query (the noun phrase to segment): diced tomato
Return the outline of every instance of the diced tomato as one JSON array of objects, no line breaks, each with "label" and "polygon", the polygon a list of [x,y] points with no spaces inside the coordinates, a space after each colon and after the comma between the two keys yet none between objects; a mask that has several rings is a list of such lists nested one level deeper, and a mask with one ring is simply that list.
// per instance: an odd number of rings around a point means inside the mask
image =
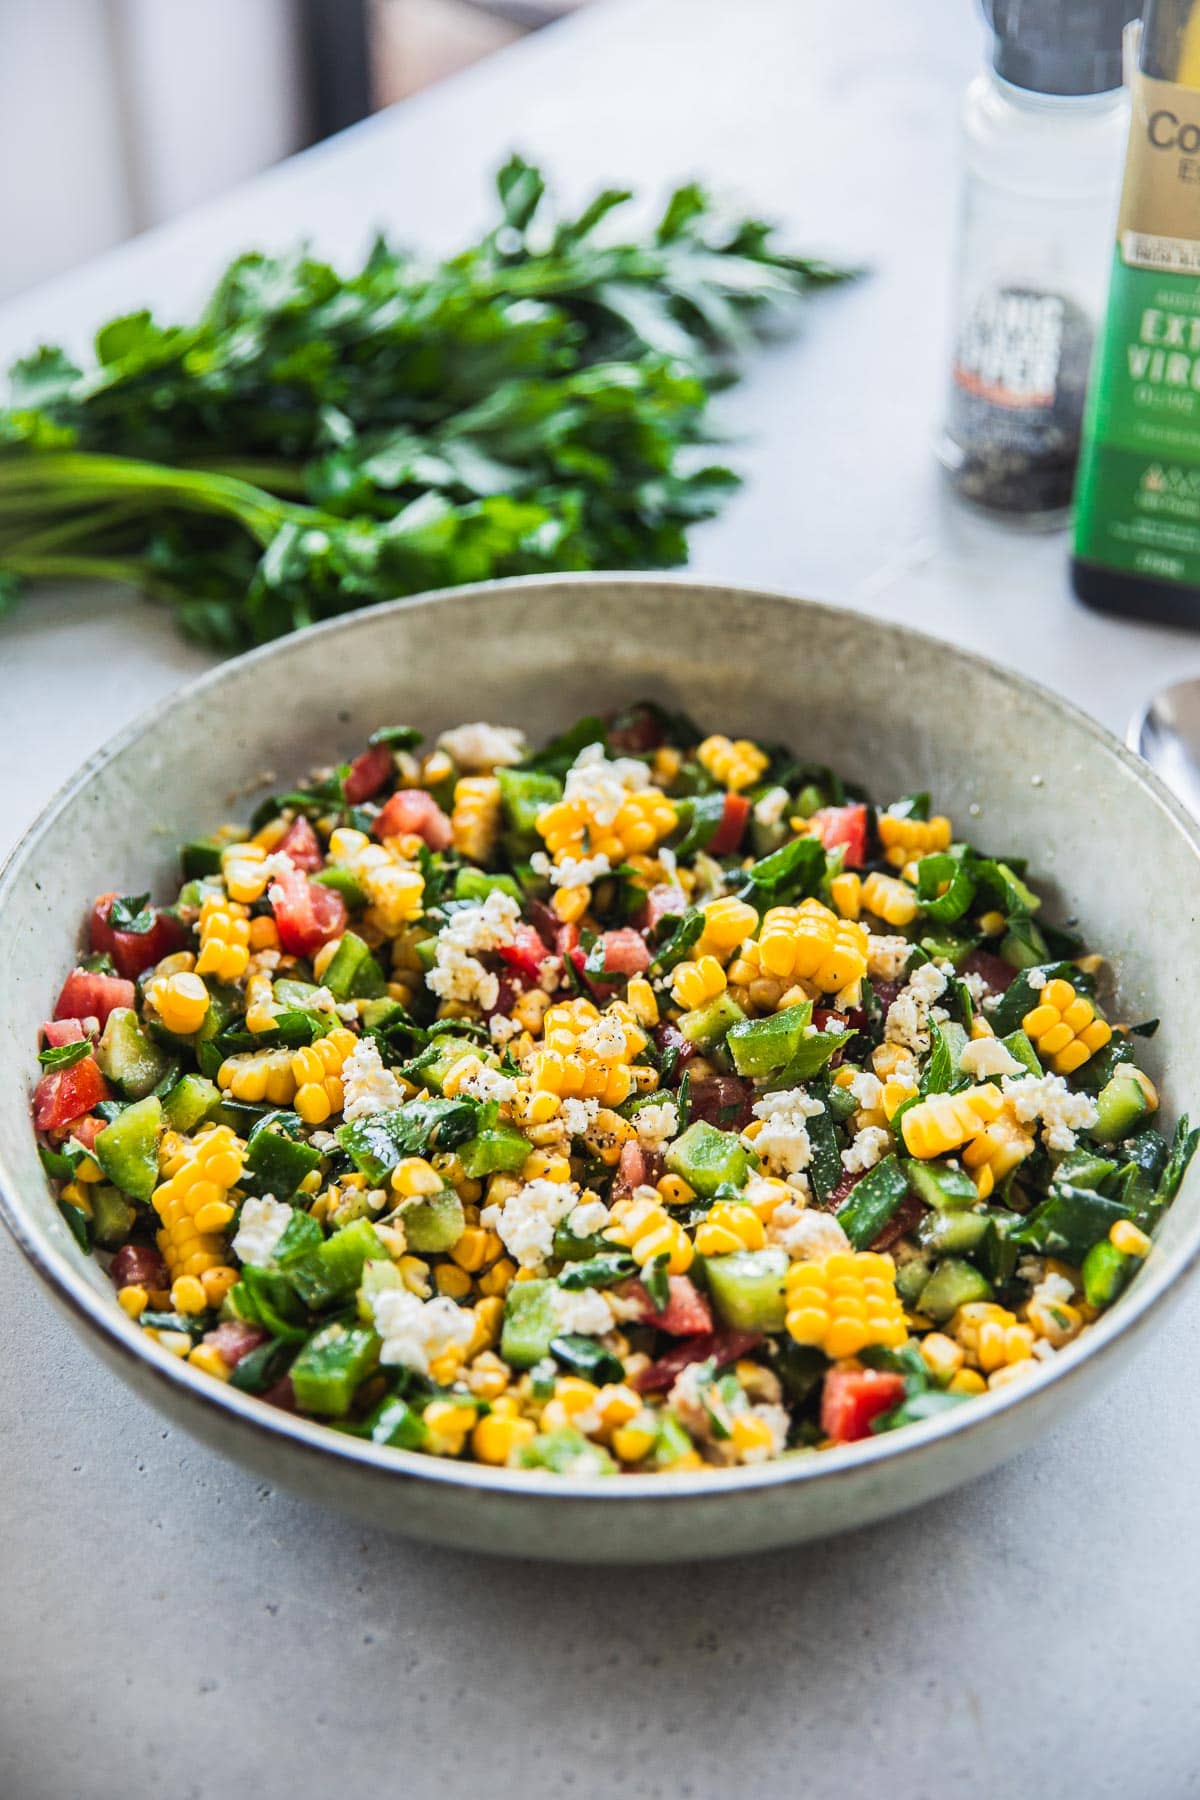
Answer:
[{"label": "diced tomato", "polygon": [[608,930],[603,933],[604,961],[606,972],[627,977],[644,972],[650,962],[650,952],[642,936],[629,926],[620,929]]},{"label": "diced tomato", "polygon": [[313,827],[306,817],[299,815],[292,822],[284,835],[275,847],[276,852],[287,855],[296,868],[311,874],[322,868],[325,860],[318,837]]},{"label": "diced tomato", "polygon": [[127,1244],[117,1250],[110,1266],[109,1274],[117,1288],[138,1284],[152,1291],[168,1289],[171,1285],[166,1265],[159,1251],[152,1246]]},{"label": "diced tomato", "polygon": [[93,905],[89,929],[90,946],[93,953],[110,955],[120,977],[132,980],[164,957],[182,948],[188,940],[187,930],[173,916],[160,909],[151,909],[155,920],[146,933],[136,933],[112,928],[108,917],[117,894],[109,893],[97,898]]},{"label": "diced tomato", "polygon": [[872,977],[872,986],[876,1000],[885,1015],[898,996],[904,985],[903,981]]},{"label": "diced tomato", "polygon": [[93,1114],[89,1113],[73,1121],[70,1134],[86,1149],[90,1151],[94,1148],[96,1138],[105,1127],[105,1121]]},{"label": "diced tomato", "polygon": [[686,1337],[713,1332],[713,1319],[709,1302],[688,1276],[668,1276],[669,1296],[667,1306],[659,1313],[641,1281],[635,1278],[623,1283],[617,1291],[622,1301],[638,1302],[642,1309],[636,1316],[636,1323],[651,1324],[673,1336]]},{"label": "diced tomato", "polygon": [[666,914],[681,915],[686,911],[688,903],[686,896],[681,888],[672,883],[663,883],[654,885],[648,892],[644,909],[644,928],[651,931]]},{"label": "diced tomato", "polygon": [[674,1052],[675,1059],[671,1073],[664,1078],[668,1087],[678,1087],[687,1064],[697,1053],[696,1045],[684,1036],[673,1023],[667,1022],[654,1028],[652,1035],[660,1053]]},{"label": "diced tomato", "polygon": [[49,1132],[59,1131],[109,1097],[108,1087],[94,1058],[89,1055],[73,1065],[62,1069],[49,1071],[39,1082],[34,1094],[34,1118],[38,1130]]},{"label": "diced tomato", "polygon": [[228,1368],[234,1369],[242,1359],[267,1340],[268,1333],[260,1327],[236,1320],[227,1320],[204,1334],[203,1343],[217,1350]]},{"label": "diced tomato", "polygon": [[645,1149],[634,1139],[630,1139],[622,1147],[614,1176],[611,1197],[613,1201],[629,1198],[636,1188],[645,1184],[647,1178]]},{"label": "diced tomato", "polygon": [[561,924],[553,910],[541,900],[534,898],[528,901],[526,908],[530,922],[546,944],[556,943]]},{"label": "diced tomato", "polygon": [[418,835],[432,851],[445,851],[452,843],[452,832],[449,818],[429,793],[419,789],[402,789],[391,796],[374,822],[373,833],[379,839],[404,835]]},{"label": "diced tomato", "polygon": [[724,813],[711,840],[706,847],[710,854],[717,857],[733,854],[739,848],[750,812],[750,800],[743,795],[727,792],[724,802]]},{"label": "diced tomato", "polygon": [[962,964],[960,972],[980,975],[990,991],[997,993],[1004,993],[1015,979],[1018,971],[1001,958],[985,950],[976,949],[972,951]]},{"label": "diced tomato", "polygon": [[871,1369],[841,1369],[834,1367],[825,1376],[821,1405],[821,1427],[826,1436],[838,1444],[856,1441],[869,1435],[872,1420],[899,1404],[905,1393],[905,1379],[897,1373]]},{"label": "diced tomato", "polygon": [[650,707],[638,702],[617,715],[607,732],[608,747],[615,755],[630,756],[645,753],[662,746],[665,736],[663,723]]},{"label": "diced tomato", "polygon": [[279,876],[267,890],[283,950],[288,953],[303,956],[309,956],[324,943],[340,935],[346,925],[347,911],[341,895],[335,890],[310,881],[302,871],[293,869]]},{"label": "diced tomato", "polygon": [[690,1118],[703,1120],[723,1130],[740,1132],[751,1122],[754,1091],[753,1084],[737,1076],[720,1075],[693,1081],[690,1090]]},{"label": "diced tomato", "polygon": [[521,922],[515,926],[512,943],[499,946],[498,954],[505,963],[530,983],[536,984],[540,977],[543,965],[551,953],[537,930],[532,925]]},{"label": "diced tomato", "polygon": [[745,1355],[761,1342],[761,1333],[720,1330],[683,1339],[661,1358],[644,1370],[632,1376],[630,1384],[639,1392],[656,1392],[669,1389],[683,1369],[694,1363],[707,1361],[711,1357],[719,1368]]},{"label": "diced tomato", "polygon": [[866,861],[868,811],[864,802],[819,809],[808,821],[810,831],[819,838],[828,851],[844,845],[843,866],[848,869],[860,869]]},{"label": "diced tomato", "polygon": [[391,750],[384,744],[367,750],[354,759],[343,782],[343,791],[348,804],[357,805],[377,794],[393,774],[394,764]]},{"label": "diced tomato", "polygon": [[136,990],[132,980],[92,972],[77,968],[68,977],[55,1005],[55,1020],[71,1018],[85,1020],[95,1017],[101,1029],[114,1009],[134,1007],[136,1001]]},{"label": "diced tomato", "polygon": [[57,1048],[73,1042],[81,1042],[86,1034],[82,1022],[74,1017],[61,1020],[43,1022],[41,1029],[41,1034],[46,1047]]}]

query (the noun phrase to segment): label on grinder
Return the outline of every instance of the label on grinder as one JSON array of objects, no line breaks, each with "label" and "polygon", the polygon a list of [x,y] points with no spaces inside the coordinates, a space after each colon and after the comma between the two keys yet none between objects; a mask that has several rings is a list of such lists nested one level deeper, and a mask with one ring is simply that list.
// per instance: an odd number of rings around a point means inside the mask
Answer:
[{"label": "label on grinder", "polygon": [[1131,129],[1107,314],[1093,378],[1076,493],[1076,555],[1080,560],[1124,572],[1200,587],[1200,92],[1138,73],[1133,78]]}]

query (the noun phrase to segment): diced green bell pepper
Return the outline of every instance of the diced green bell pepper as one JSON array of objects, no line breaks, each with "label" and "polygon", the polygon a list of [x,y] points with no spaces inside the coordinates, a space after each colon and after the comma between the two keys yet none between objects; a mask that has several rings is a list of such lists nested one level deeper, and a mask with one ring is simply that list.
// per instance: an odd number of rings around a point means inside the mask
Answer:
[{"label": "diced green bell pepper", "polygon": [[958,1211],[972,1207],[977,1203],[978,1193],[972,1179],[960,1168],[953,1168],[944,1162],[907,1159],[902,1164],[909,1188],[927,1205],[941,1211]]},{"label": "diced green bell pepper", "polygon": [[307,1176],[320,1166],[321,1154],[308,1144],[294,1139],[266,1122],[251,1131],[246,1158],[246,1169],[259,1191],[283,1200],[289,1198]]},{"label": "diced green bell pepper", "polygon": [[96,1060],[103,1074],[117,1085],[123,1094],[134,1099],[141,1099],[157,1086],[170,1067],[170,1058],[149,1037],[142,1027],[135,1010],[131,1008],[115,1008],[108,1016],[96,1053]]},{"label": "diced green bell pepper", "polygon": [[314,881],[339,893],[351,914],[365,910],[369,896],[361,884],[349,870],[333,866],[328,866],[311,877]]},{"label": "diced green bell pepper", "polygon": [[386,985],[382,970],[364,940],[351,930],[343,933],[335,953],[324,973],[324,984],[338,1001],[379,998],[385,994]]},{"label": "diced green bell pepper", "polygon": [[1099,1309],[1107,1308],[1115,1301],[1137,1265],[1137,1259],[1119,1251],[1106,1237],[1092,1245],[1084,1257],[1081,1267],[1081,1274],[1085,1297],[1089,1304]]},{"label": "diced green bell pepper", "polygon": [[465,1229],[465,1216],[461,1198],[451,1187],[440,1192],[414,1199],[404,1205],[399,1215],[409,1249],[419,1254],[447,1252],[459,1241]]},{"label": "diced green bell pepper", "polygon": [[907,1195],[909,1187],[908,1180],[896,1156],[892,1153],[875,1165],[857,1182],[835,1216],[855,1249],[865,1249],[889,1221]]},{"label": "diced green bell pepper", "polygon": [[920,1310],[936,1323],[946,1322],[961,1305],[991,1299],[992,1288],[981,1272],[971,1264],[953,1257],[946,1257],[940,1262],[922,1288],[920,1299]]},{"label": "diced green bell pepper", "polygon": [[421,1416],[405,1399],[398,1395],[389,1395],[379,1404],[363,1423],[362,1434],[376,1443],[411,1450],[422,1450],[428,1445],[430,1433]]},{"label": "diced green bell pepper", "polygon": [[481,1179],[496,1172],[517,1172],[529,1157],[529,1141],[514,1127],[503,1124],[497,1124],[485,1128],[461,1146],[458,1152],[465,1174],[471,1179]]},{"label": "diced green bell pepper", "polygon": [[485,901],[491,892],[501,892],[520,902],[523,898],[521,889],[512,876],[505,874],[488,874],[477,868],[460,867],[456,873],[454,895],[455,900],[477,903]]},{"label": "diced green bell pepper", "polygon": [[790,1063],[812,1018],[812,1003],[807,1001],[758,1020],[745,1019],[729,1028],[726,1040],[737,1073],[741,1076],[759,1076],[773,1073]]},{"label": "diced green bell pepper", "polygon": [[611,1475],[617,1473],[617,1465],[604,1447],[594,1443],[573,1427],[563,1427],[551,1433],[540,1434],[521,1447],[518,1453],[518,1464],[524,1468],[549,1470],[556,1473],[589,1476]]},{"label": "diced green bell pepper", "polygon": [[1020,1028],[1002,1038],[1003,1045],[1009,1052],[1030,1074],[1041,1076],[1044,1071],[1035,1049],[1027,1034]]},{"label": "diced green bell pepper", "polygon": [[732,1329],[770,1333],[783,1330],[785,1319],[784,1279],[788,1269],[788,1255],[782,1248],[774,1247],[755,1251],[734,1252],[706,1258],[704,1272],[713,1305],[723,1324]]},{"label": "diced green bell pepper", "polygon": [[158,1141],[162,1123],[162,1103],[156,1096],[148,1096],[125,1108],[114,1121],[97,1134],[93,1153],[102,1170],[115,1185],[136,1200],[148,1202],[158,1182]]},{"label": "diced green bell pepper", "polygon": [[557,1335],[557,1316],[554,1304],[555,1285],[552,1281],[536,1279],[511,1285],[506,1294],[500,1349],[501,1358],[515,1368],[528,1369],[548,1355],[552,1339]]},{"label": "diced green bell pepper", "polygon": [[222,868],[222,853],[225,846],[218,839],[203,838],[184,843],[180,848],[181,873],[184,881],[201,880],[207,877],[220,875]]},{"label": "diced green bell pepper", "polygon": [[536,817],[547,806],[562,798],[562,783],[554,776],[545,772],[501,767],[496,772],[500,787],[501,803],[506,824],[510,830],[525,838],[536,835]]},{"label": "diced green bell pepper", "polygon": [[240,1279],[227,1296],[222,1309],[230,1316],[248,1323],[260,1325],[274,1337],[287,1342],[300,1342],[308,1335],[304,1310],[287,1277],[275,1270],[250,1265],[243,1268]]},{"label": "diced green bell pepper", "polygon": [[990,1219],[982,1211],[961,1210],[952,1212],[932,1211],[924,1216],[920,1223],[916,1234],[919,1243],[936,1255],[970,1256],[982,1243],[990,1228]]},{"label": "diced green bell pepper", "polygon": [[133,1227],[137,1216],[135,1208],[116,1187],[105,1183],[90,1185],[87,1191],[91,1206],[91,1233],[94,1241],[103,1248],[115,1249],[125,1241]]},{"label": "diced green bell pepper", "polygon": [[733,1026],[745,1020],[745,1015],[726,991],[715,999],[686,1013],[679,1019],[677,1028],[685,1039],[704,1052],[715,1049]]},{"label": "diced green bell pepper", "polygon": [[194,1131],[198,1125],[210,1118],[221,1103],[221,1094],[215,1083],[198,1074],[188,1073],[180,1078],[163,1099],[163,1120],[169,1129],[185,1135]]},{"label": "diced green bell pepper", "polygon": [[373,1330],[360,1325],[348,1326],[334,1321],[316,1332],[302,1348],[291,1368],[292,1385],[298,1406],[305,1411],[332,1417],[344,1416],[348,1412],[358,1386],[374,1371],[379,1359],[380,1339]]},{"label": "diced green bell pepper", "polygon": [[1115,1143],[1129,1135],[1152,1113],[1151,1103],[1136,1074],[1122,1069],[1109,1080],[1096,1098],[1097,1118],[1089,1133],[1098,1142]]},{"label": "diced green bell pepper", "polygon": [[724,1182],[740,1188],[751,1170],[751,1157],[735,1133],[721,1131],[705,1121],[697,1120],[670,1146],[666,1156],[667,1169],[681,1178],[698,1194],[710,1198]]},{"label": "diced green bell pepper", "polygon": [[369,1220],[360,1217],[337,1231],[314,1249],[306,1252],[288,1265],[287,1276],[298,1295],[310,1307],[315,1309],[348,1299],[359,1287],[366,1262],[386,1258],[386,1249]]},{"label": "diced green bell pepper", "polygon": [[362,1323],[371,1324],[374,1318],[373,1303],[376,1296],[389,1290],[401,1290],[404,1285],[403,1279],[395,1263],[389,1260],[372,1260],[365,1263],[357,1295],[357,1312]]}]

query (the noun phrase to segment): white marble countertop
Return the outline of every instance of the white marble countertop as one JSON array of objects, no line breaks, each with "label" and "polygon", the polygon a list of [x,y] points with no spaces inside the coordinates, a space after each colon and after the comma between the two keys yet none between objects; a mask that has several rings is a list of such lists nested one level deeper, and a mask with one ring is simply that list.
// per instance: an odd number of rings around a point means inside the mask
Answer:
[{"label": "white marble countertop", "polygon": [[[1170,1800],[1196,1790],[1200,1561],[1194,1556],[1200,1296],[1194,1292],[1100,1399],[1036,1449],[986,1480],[898,1521],[830,1543],[747,1561],[625,1574],[473,1560],[372,1533],[263,1485],[190,1442],[133,1399],[58,1321],[6,1239],[0,1243],[0,1596],[0,1793],[8,1800],[212,1800],[364,1794],[722,1796],[729,1792],[925,1800],[969,1786],[990,1799],[1057,1791]],[[571,198],[612,179],[659,191],[678,175],[711,175],[790,227],[798,243],[872,264],[870,280],[815,305],[802,338],[768,352],[727,408],[749,484],[722,520],[695,534],[695,572],[815,594],[915,623],[1019,666],[1118,728],[1153,685],[1200,666],[1200,639],[1088,615],[1069,596],[1064,538],[1007,535],[962,516],[941,492],[930,452],[941,387],[959,96],[980,52],[968,0],[857,0],[613,0],[265,177],[221,202],[0,311],[0,358],[59,335],[78,345],[104,316],[145,303],[186,308],[236,249],[309,237],[323,253],[351,254],[380,222],[415,244],[451,248],[486,216],[485,177],[514,145],[543,160]],[[18,836],[59,783],[112,731],[208,661],[152,610],[125,596],[41,594],[0,630],[0,850]]]}]

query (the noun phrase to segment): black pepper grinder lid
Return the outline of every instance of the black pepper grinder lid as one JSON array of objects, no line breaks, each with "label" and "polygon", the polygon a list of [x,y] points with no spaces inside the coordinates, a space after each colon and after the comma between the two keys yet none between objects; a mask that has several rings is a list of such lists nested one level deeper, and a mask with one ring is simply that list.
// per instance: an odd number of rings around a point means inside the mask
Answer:
[{"label": "black pepper grinder lid", "polygon": [[983,0],[983,9],[994,34],[993,61],[997,76],[1015,86],[1047,95],[1078,96],[1106,92],[1122,85],[1122,33],[1125,25],[1141,11],[1137,0]]}]

